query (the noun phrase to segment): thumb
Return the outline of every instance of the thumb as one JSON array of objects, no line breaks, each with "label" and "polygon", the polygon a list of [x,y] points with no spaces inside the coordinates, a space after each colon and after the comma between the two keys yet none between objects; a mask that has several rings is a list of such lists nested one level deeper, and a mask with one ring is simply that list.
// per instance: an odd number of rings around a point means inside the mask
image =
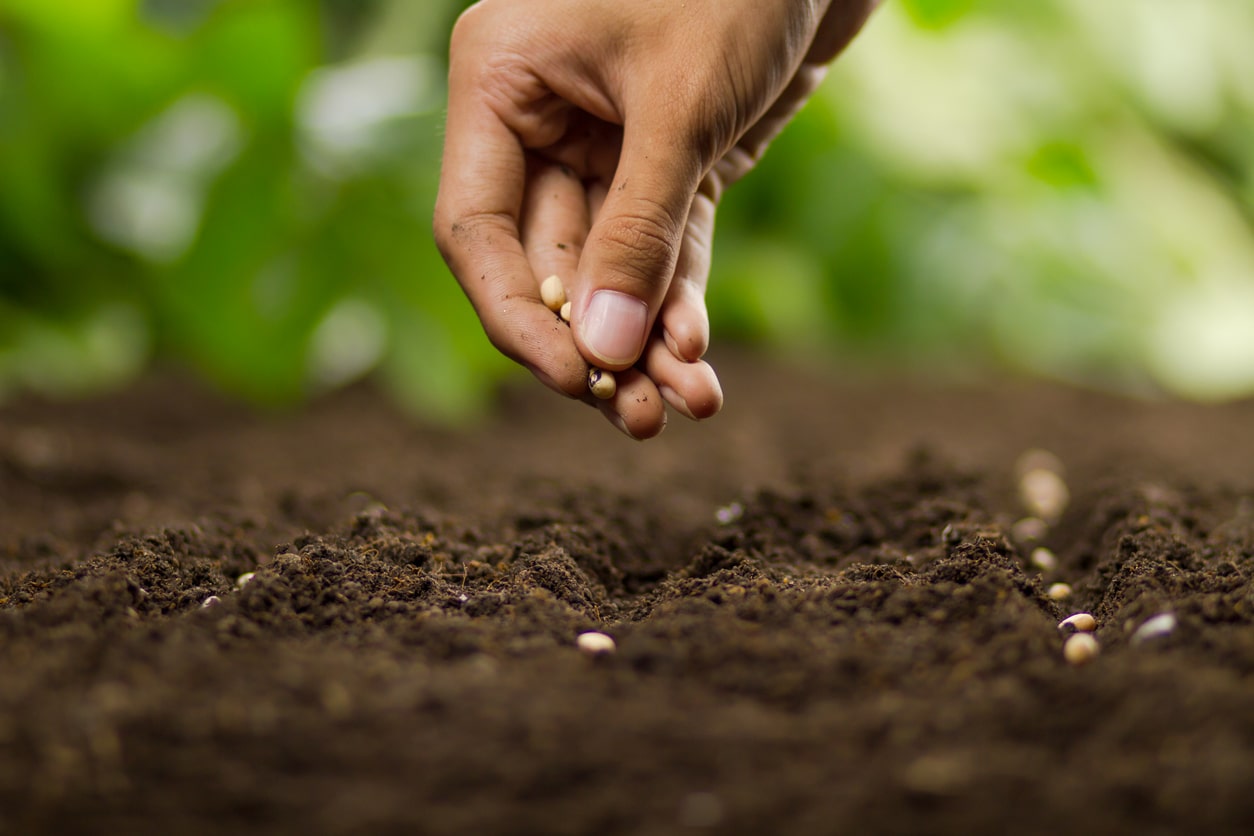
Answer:
[{"label": "thumb", "polygon": [[573,324],[576,342],[582,354],[600,367],[616,370],[630,367],[639,358],[670,283],[674,271],[689,212],[702,173],[700,160],[680,143],[671,141],[667,132],[643,127],[625,132],[622,152],[615,176],[586,241],[580,261]]}]

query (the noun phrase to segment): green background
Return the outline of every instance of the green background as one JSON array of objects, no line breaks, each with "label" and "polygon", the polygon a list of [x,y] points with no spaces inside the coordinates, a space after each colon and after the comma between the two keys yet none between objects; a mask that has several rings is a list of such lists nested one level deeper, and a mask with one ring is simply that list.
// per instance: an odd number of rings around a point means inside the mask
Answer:
[{"label": "green background", "polygon": [[[812,102],[721,208],[710,303],[715,344],[732,340],[841,367],[908,367],[939,377],[1008,369],[1126,390],[1222,399],[1254,391],[1254,3],[1235,0],[888,0]],[[434,419],[461,419],[483,410],[499,380],[519,371],[492,350],[429,238],[441,138],[447,32],[464,3],[439,0],[0,0],[0,396],[25,389],[74,394],[122,385],[159,359],[189,366],[222,388],[264,404],[286,404],[373,373],[414,411]]]}]

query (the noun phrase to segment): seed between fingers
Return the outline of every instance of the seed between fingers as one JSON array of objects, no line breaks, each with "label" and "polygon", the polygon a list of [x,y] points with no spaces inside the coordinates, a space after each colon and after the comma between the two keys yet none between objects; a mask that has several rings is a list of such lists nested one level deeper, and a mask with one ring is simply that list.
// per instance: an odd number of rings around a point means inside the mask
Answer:
[{"label": "seed between fingers", "polygon": [[558,276],[554,274],[549,276],[541,283],[540,292],[543,303],[551,310],[555,312],[562,310],[567,303],[567,296],[562,282]]}]

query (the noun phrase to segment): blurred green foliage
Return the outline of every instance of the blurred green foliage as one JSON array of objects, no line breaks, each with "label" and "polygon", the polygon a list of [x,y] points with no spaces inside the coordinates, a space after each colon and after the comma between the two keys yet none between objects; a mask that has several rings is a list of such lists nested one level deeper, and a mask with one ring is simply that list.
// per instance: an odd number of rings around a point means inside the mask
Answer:
[{"label": "blurred green foliage", "polygon": [[[1245,0],[1102,0],[897,0],[884,5],[812,102],[721,209],[710,301],[715,340],[755,341],[795,354],[917,364],[940,371],[993,364],[1071,379],[1213,397],[1254,392],[1254,8]],[[25,388],[76,393],[121,384],[161,357],[189,364],[220,386],[263,403],[286,403],[374,372],[416,411],[455,420],[481,411],[493,384],[513,369],[488,344],[429,237],[440,150],[447,32],[464,3],[453,0],[0,0],[0,391]]]}]

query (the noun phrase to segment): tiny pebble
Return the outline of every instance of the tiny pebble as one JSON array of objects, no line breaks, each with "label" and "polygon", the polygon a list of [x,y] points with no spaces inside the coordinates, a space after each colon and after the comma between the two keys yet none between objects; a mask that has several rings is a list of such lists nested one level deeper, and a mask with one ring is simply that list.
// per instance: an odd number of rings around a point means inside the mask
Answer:
[{"label": "tiny pebble", "polygon": [[1078,666],[1092,661],[1100,652],[1100,645],[1097,640],[1092,634],[1085,632],[1077,632],[1066,639],[1063,649],[1064,658],[1070,664]]},{"label": "tiny pebble", "polygon": [[221,601],[219,597],[215,595],[211,595],[202,601],[201,606],[203,608],[211,608],[220,605]]},{"label": "tiny pebble", "polygon": [[577,635],[576,645],[580,651],[589,656],[598,656],[612,654],[616,649],[615,639],[606,634],[594,631],[589,631]]},{"label": "tiny pebble", "polygon": [[254,578],[256,572],[249,572],[242,574],[237,578],[236,583],[237,588],[242,588]]},{"label": "tiny pebble", "polygon": [[1177,620],[1173,613],[1162,613],[1148,619],[1139,626],[1131,636],[1131,643],[1140,644],[1146,641],[1167,636],[1174,632],[1177,626]]},{"label": "tiny pebble", "polygon": [[567,301],[565,290],[560,278],[555,274],[549,276],[541,283],[540,292],[542,301],[550,310],[559,311]]},{"label": "tiny pebble", "polygon": [[1054,600],[1063,600],[1070,597],[1072,593],[1072,588],[1069,584],[1063,583],[1053,583],[1047,590],[1048,597]]},{"label": "tiny pebble", "polygon": [[588,381],[589,389],[596,398],[605,400],[613,397],[616,392],[616,381],[614,375],[610,372],[597,368],[592,368],[589,372]]},{"label": "tiny pebble", "polygon": [[1031,552],[1030,561],[1031,565],[1043,571],[1048,572],[1054,570],[1057,566],[1057,558],[1051,550],[1043,547],[1038,547]]},{"label": "tiny pebble", "polygon": [[1080,612],[1072,615],[1060,622],[1058,626],[1059,630],[1067,634],[1077,632],[1091,633],[1095,630],[1097,625],[1094,617],[1090,613]]},{"label": "tiny pebble", "polygon": [[572,305],[568,300],[560,307],[559,314],[562,320],[568,323],[571,321]]}]

